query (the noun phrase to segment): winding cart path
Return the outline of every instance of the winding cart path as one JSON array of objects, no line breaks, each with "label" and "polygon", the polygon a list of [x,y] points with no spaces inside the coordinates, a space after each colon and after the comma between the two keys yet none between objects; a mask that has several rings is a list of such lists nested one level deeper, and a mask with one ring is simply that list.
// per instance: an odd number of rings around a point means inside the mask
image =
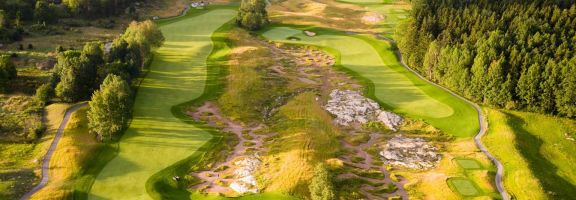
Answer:
[{"label": "winding cart path", "polygon": [[63,119],[49,148],[47,152],[42,161],[41,173],[42,177],[40,183],[22,197],[20,200],[26,200],[30,198],[34,194],[46,186],[49,180],[49,176],[50,162],[55,151],[58,145],[63,133],[66,126],[72,114],[79,109],[87,106],[87,103],[82,103],[73,106],[67,109]]}]

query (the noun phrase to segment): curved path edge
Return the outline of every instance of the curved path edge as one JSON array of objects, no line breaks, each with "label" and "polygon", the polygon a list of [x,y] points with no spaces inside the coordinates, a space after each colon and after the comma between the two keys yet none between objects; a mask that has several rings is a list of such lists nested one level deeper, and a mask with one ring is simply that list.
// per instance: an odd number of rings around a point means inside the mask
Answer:
[{"label": "curved path edge", "polygon": [[49,174],[50,162],[53,155],[56,149],[63,134],[65,128],[72,114],[81,108],[87,106],[87,102],[83,103],[77,104],[68,108],[65,113],[64,117],[58,128],[54,138],[51,144],[42,161],[41,174],[41,182],[37,185],[30,191],[20,198],[20,200],[26,200],[30,198],[34,194],[46,186],[49,180]]},{"label": "curved path edge", "polygon": [[[495,157],[491,154],[481,141],[481,138],[485,135],[488,128],[488,124],[484,115],[481,107],[477,104],[459,95],[447,88],[443,86],[429,80],[424,77],[416,71],[408,66],[405,62],[399,49],[395,51],[395,52],[400,61],[402,66],[417,76],[421,79],[439,88],[464,101],[470,105],[474,107],[478,114],[478,118],[480,126],[478,133],[474,138],[474,141],[477,147],[495,164],[497,168],[497,172],[495,178],[495,183],[498,191],[504,200],[508,200],[511,198],[503,185],[504,168],[501,162]],[[393,40],[379,34],[374,34],[377,38],[385,40],[396,45],[397,43]]]}]

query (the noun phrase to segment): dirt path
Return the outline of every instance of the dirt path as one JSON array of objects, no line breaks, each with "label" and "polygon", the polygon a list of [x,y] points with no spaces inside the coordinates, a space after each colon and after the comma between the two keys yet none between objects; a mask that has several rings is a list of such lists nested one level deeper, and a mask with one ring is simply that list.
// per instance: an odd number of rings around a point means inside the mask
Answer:
[{"label": "dirt path", "polygon": [[224,132],[227,132],[235,135],[238,139],[238,143],[229,154],[223,162],[218,163],[208,170],[196,172],[190,174],[201,179],[203,183],[194,186],[191,188],[200,190],[207,193],[226,194],[235,192],[228,187],[222,186],[229,184],[235,180],[232,176],[227,176],[227,174],[232,174],[237,167],[233,164],[237,159],[245,156],[259,158],[259,155],[265,152],[264,142],[266,138],[273,136],[269,134],[263,135],[257,134],[254,132],[264,127],[264,124],[248,125],[244,125],[224,117],[216,105],[210,102],[206,102],[203,106],[197,108],[195,112],[188,114],[198,121],[205,121],[211,126],[216,127],[219,123],[223,123],[224,128],[220,129]]},{"label": "dirt path", "polygon": [[[372,183],[377,184],[382,184],[382,186],[375,187],[367,184],[363,184],[359,192],[361,193],[369,199],[387,199],[388,197],[399,196],[403,199],[408,199],[408,195],[404,187],[406,180],[402,178],[397,178],[401,181],[395,182],[391,180],[391,174],[387,171],[385,167],[381,165],[377,165],[373,164],[373,157],[368,153],[364,150],[367,148],[375,145],[378,140],[382,135],[378,133],[370,133],[370,139],[366,142],[356,146],[354,146],[344,141],[341,141],[342,146],[349,149],[353,149],[356,153],[355,152],[355,156],[363,158],[363,161],[360,163],[354,163],[352,160],[352,156],[346,155],[341,157],[345,164],[361,169],[366,170],[377,170],[385,175],[385,179],[378,179],[363,177],[353,173],[340,174],[337,178],[359,178]],[[380,195],[374,195],[368,191],[382,189],[382,187],[386,187],[390,184],[394,184],[396,186],[397,190],[393,192]]]},{"label": "dirt path", "polygon": [[[473,107],[477,111],[480,128],[477,135],[474,137],[474,141],[477,147],[495,164],[497,168],[497,172],[495,176],[495,183],[498,191],[504,200],[509,200],[511,197],[507,192],[503,184],[504,168],[500,161],[490,153],[486,147],[482,144],[481,139],[486,133],[488,125],[487,121],[480,106],[459,95],[448,89],[425,78],[406,64],[405,63],[401,53],[398,49],[396,53],[402,65],[407,69],[423,80],[431,84],[444,90],[454,96],[464,101]],[[379,34],[374,34],[377,38],[385,40],[391,43],[396,44],[396,42],[386,37]]]},{"label": "dirt path", "polygon": [[46,186],[49,180],[50,162],[55,151],[62,136],[64,130],[72,114],[79,109],[83,107],[87,106],[87,103],[82,103],[73,106],[67,109],[63,120],[60,125],[52,142],[47,152],[42,161],[42,165],[41,172],[42,177],[40,183],[22,197],[21,196],[20,200],[25,200],[29,199],[32,195]]}]

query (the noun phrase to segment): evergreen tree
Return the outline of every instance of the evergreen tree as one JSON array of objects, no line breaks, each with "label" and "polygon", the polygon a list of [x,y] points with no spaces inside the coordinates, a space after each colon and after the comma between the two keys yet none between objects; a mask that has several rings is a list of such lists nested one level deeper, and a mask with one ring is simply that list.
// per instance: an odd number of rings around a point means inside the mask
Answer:
[{"label": "evergreen tree", "polygon": [[54,23],[57,17],[55,11],[50,7],[49,3],[43,0],[38,0],[36,3],[35,8],[34,17],[36,21],[37,22],[41,24],[46,23]]},{"label": "evergreen tree", "polygon": [[0,55],[0,91],[6,91],[10,81],[16,78],[17,74],[17,71],[15,65],[12,61],[9,55]]},{"label": "evergreen tree", "polygon": [[269,23],[268,16],[266,9],[266,4],[264,0],[242,0],[236,21],[238,25],[248,30],[257,30],[265,26]]}]

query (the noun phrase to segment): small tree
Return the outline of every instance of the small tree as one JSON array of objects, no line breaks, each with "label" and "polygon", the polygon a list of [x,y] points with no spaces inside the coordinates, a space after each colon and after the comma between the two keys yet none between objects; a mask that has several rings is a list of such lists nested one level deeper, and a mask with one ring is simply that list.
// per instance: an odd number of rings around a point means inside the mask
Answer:
[{"label": "small tree", "polygon": [[93,93],[92,99],[89,103],[91,109],[87,112],[89,123],[89,127],[90,131],[104,138],[110,138],[115,134],[124,129],[129,119],[131,107],[131,92],[128,83],[120,77],[112,74],[106,77],[99,90]]},{"label": "small tree", "polygon": [[334,188],[332,183],[332,179],[329,173],[324,164],[318,164],[314,170],[314,175],[309,186],[310,191],[312,200],[332,200],[336,199],[334,192]]},{"label": "small tree", "polygon": [[15,66],[10,57],[11,56],[6,55],[2,55],[1,57],[0,55],[0,91],[5,91],[8,84],[11,80],[15,79],[17,75],[17,71]]},{"label": "small tree", "polygon": [[36,99],[37,100],[44,105],[52,98],[54,94],[54,90],[51,86],[50,84],[44,84],[40,86],[36,91],[35,97]]},{"label": "small tree", "polygon": [[269,23],[268,15],[266,9],[266,3],[262,0],[242,0],[241,4],[236,21],[238,25],[246,29],[251,30],[257,30],[261,28]]}]

